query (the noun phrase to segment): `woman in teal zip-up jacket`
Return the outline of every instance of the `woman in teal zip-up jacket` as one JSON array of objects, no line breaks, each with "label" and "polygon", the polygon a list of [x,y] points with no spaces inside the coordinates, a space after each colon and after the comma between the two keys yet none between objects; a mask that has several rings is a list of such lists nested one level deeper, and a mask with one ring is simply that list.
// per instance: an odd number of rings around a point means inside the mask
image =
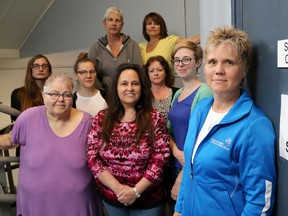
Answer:
[{"label": "woman in teal zip-up jacket", "polygon": [[202,100],[196,106],[190,118],[189,127],[184,147],[184,170],[179,194],[175,208],[174,216],[221,216],[225,215],[238,216],[270,215],[273,207],[275,195],[276,176],[274,158],[275,133],[271,122],[260,109],[256,107],[246,91],[241,88],[242,82],[247,73],[252,51],[252,45],[246,33],[233,27],[215,28],[208,38],[205,50],[205,64],[204,69],[207,83],[213,92],[214,97]]}]

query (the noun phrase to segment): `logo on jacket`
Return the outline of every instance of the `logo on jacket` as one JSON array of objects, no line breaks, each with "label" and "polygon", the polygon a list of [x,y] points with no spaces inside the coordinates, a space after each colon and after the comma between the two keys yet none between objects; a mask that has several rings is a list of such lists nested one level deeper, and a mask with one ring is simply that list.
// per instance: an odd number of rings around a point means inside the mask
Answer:
[{"label": "logo on jacket", "polygon": [[224,142],[218,140],[214,138],[212,138],[211,141],[212,144],[217,145],[217,146],[226,150],[229,151],[230,149],[229,147],[232,141],[232,139],[230,138],[226,138]]}]

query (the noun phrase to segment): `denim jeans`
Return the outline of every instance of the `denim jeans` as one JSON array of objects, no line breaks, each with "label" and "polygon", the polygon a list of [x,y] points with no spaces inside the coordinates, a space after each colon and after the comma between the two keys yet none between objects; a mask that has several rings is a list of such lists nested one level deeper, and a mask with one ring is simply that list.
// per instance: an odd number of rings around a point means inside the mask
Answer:
[{"label": "denim jeans", "polygon": [[109,204],[103,200],[102,201],[107,211],[109,216],[164,216],[165,214],[165,209],[164,205],[163,205],[148,209],[133,209],[116,207]]}]

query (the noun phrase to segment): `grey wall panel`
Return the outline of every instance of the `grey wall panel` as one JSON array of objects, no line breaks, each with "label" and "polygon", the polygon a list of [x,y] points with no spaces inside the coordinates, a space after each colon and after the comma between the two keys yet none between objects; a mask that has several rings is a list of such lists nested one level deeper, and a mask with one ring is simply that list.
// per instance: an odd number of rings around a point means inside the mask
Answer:
[{"label": "grey wall panel", "polygon": [[235,7],[234,10],[235,23],[239,28],[243,28],[250,36],[255,47],[255,57],[253,66],[248,79],[248,86],[255,102],[270,118],[273,122],[277,134],[276,157],[276,162],[278,170],[278,176],[277,195],[274,215],[281,216],[288,216],[288,207],[287,203],[288,191],[288,161],[285,160],[279,157],[279,150],[278,146],[279,136],[280,106],[281,93],[288,93],[288,68],[277,68],[277,40],[288,39],[287,17],[288,11],[288,5],[286,0],[277,0],[273,1],[269,0],[234,0]]}]

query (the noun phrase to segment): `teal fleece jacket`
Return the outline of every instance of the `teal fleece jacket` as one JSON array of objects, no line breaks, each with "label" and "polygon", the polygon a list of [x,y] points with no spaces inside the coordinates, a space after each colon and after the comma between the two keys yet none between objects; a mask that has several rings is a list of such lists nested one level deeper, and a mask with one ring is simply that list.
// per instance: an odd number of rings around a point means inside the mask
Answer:
[{"label": "teal fleece jacket", "polygon": [[195,142],[213,102],[213,97],[201,100],[196,106],[190,118],[188,131],[184,147],[184,153],[185,161],[182,180],[180,190],[175,208],[175,212],[180,212],[182,216],[221,216],[225,215],[234,216],[251,216],[270,215],[273,207],[275,196],[276,174],[274,161],[275,141],[275,133],[271,122],[260,109],[256,107],[251,99],[243,89],[239,98],[222,120],[211,129],[199,145],[192,164],[191,159]]}]

